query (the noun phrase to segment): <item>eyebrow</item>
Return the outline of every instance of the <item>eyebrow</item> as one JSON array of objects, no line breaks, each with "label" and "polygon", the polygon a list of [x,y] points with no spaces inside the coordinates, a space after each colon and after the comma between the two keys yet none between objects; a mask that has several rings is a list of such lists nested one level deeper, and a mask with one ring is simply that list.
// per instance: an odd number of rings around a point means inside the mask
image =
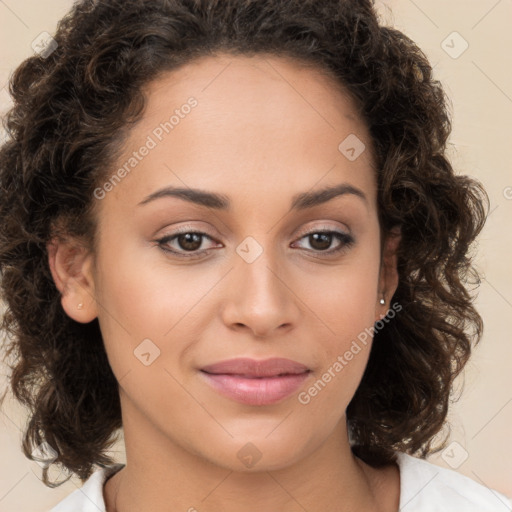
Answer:
[{"label": "eyebrow", "polygon": [[[231,206],[230,198],[222,194],[191,188],[184,188],[169,186],[152,193],[148,196],[137,205],[141,206],[160,198],[169,197],[175,197],[201,206],[218,210],[229,210]],[[353,195],[368,203],[367,197],[362,190],[348,183],[342,183],[332,187],[326,187],[319,190],[305,192],[297,194],[292,197],[291,210],[303,210],[317,206],[325,203],[336,197],[346,195]]]}]

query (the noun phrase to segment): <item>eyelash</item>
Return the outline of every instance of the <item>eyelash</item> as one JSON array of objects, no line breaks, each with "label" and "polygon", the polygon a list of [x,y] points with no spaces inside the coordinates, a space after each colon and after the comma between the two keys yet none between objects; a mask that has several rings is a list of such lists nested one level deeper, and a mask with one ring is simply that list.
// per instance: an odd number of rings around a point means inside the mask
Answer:
[{"label": "eyelash", "polygon": [[[192,229],[185,227],[171,234],[156,240],[157,246],[166,253],[170,253],[180,258],[199,258],[212,249],[206,249],[199,251],[192,252],[188,254],[173,250],[166,247],[166,244],[183,234],[193,234],[202,236],[214,240],[206,233],[192,230]],[[338,248],[325,251],[308,250],[308,252],[313,252],[322,256],[327,254],[327,257],[335,256],[350,249],[355,244],[355,239],[350,235],[346,233],[332,230],[327,230],[317,229],[304,234],[298,239],[300,240],[314,234],[331,234],[342,243]]]}]

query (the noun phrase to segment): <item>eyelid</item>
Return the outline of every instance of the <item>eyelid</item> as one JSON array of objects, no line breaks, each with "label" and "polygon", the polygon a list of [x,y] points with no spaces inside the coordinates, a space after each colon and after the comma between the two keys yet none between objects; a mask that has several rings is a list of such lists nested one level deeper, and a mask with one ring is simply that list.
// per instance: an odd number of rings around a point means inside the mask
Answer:
[{"label": "eyelid", "polygon": [[335,226],[326,223],[319,225],[314,225],[304,228],[299,231],[298,237],[300,238],[306,235],[320,231],[325,231],[340,232],[348,236],[352,235],[351,234],[350,229],[346,228],[341,228],[339,225]]},{"label": "eyelid", "polygon": [[[351,236],[350,229],[343,229],[338,226],[334,226],[326,224],[321,225],[313,225],[308,227],[302,228],[296,236],[297,240],[310,234],[322,231],[340,232],[345,235]],[[172,232],[165,234],[159,237],[160,239],[164,238],[173,237],[180,234],[187,233],[197,233],[208,236],[211,239],[215,240],[217,236],[208,231],[207,229],[195,227],[188,225],[180,226],[172,230]]]},{"label": "eyelid", "polygon": [[224,236],[221,234],[215,234],[212,232],[213,230],[200,226],[183,225],[175,228],[169,228],[169,232],[165,232],[165,229],[163,234],[158,236],[158,239],[175,237],[175,236],[186,233],[196,233],[207,236],[211,239],[216,241],[217,238],[221,238]]}]

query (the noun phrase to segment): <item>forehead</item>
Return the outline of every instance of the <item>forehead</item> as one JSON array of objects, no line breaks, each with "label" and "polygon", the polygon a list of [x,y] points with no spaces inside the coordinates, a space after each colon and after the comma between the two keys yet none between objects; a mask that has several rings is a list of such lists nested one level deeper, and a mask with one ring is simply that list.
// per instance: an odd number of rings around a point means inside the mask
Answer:
[{"label": "forehead", "polygon": [[[370,135],[353,102],[340,85],[317,68],[286,58],[260,55],[251,57],[221,54],[195,60],[175,70],[164,73],[145,87],[146,107],[141,120],[132,128],[121,157],[116,163],[117,167],[127,163],[134,151],[151,141],[151,151],[141,159],[109,196],[110,200],[116,198],[132,205],[165,184],[214,190],[222,189],[222,193],[246,198],[259,192],[269,193],[271,189],[290,190],[290,195],[313,188],[315,183],[324,186],[348,180],[360,188],[366,189],[371,201],[374,185],[373,158]],[[343,152],[345,140],[363,144],[366,148],[356,160],[349,160]]]},{"label": "forehead", "polygon": [[304,115],[307,122],[313,116],[318,118],[312,126],[318,129],[317,123],[321,120],[334,131],[338,128],[334,125],[340,116],[351,121],[361,129],[366,129],[357,111],[355,103],[341,83],[335,79],[332,73],[311,63],[286,57],[262,54],[251,56],[221,54],[198,58],[175,70],[163,73],[144,88],[148,101],[144,119],[148,121],[159,119],[162,107],[172,106],[182,97],[193,94],[203,100],[202,107],[211,111],[217,107],[232,107],[224,112],[224,117],[229,113],[234,121],[238,115],[248,121],[247,115],[252,114],[254,120],[266,118],[270,121],[273,114],[293,111],[297,115]]}]

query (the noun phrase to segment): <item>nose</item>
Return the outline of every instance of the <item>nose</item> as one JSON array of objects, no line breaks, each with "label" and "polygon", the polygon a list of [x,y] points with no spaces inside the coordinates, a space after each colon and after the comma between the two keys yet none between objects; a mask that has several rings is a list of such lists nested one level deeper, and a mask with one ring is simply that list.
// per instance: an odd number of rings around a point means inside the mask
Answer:
[{"label": "nose", "polygon": [[294,327],[300,317],[300,305],[301,301],[298,296],[290,277],[290,271],[285,271],[284,262],[278,262],[276,257],[269,251],[264,250],[252,261],[237,254],[235,258],[235,266],[230,273],[226,284],[227,296],[222,312],[223,322],[231,329],[242,331],[249,331],[254,337],[267,338],[277,334],[278,330],[284,332]]}]

